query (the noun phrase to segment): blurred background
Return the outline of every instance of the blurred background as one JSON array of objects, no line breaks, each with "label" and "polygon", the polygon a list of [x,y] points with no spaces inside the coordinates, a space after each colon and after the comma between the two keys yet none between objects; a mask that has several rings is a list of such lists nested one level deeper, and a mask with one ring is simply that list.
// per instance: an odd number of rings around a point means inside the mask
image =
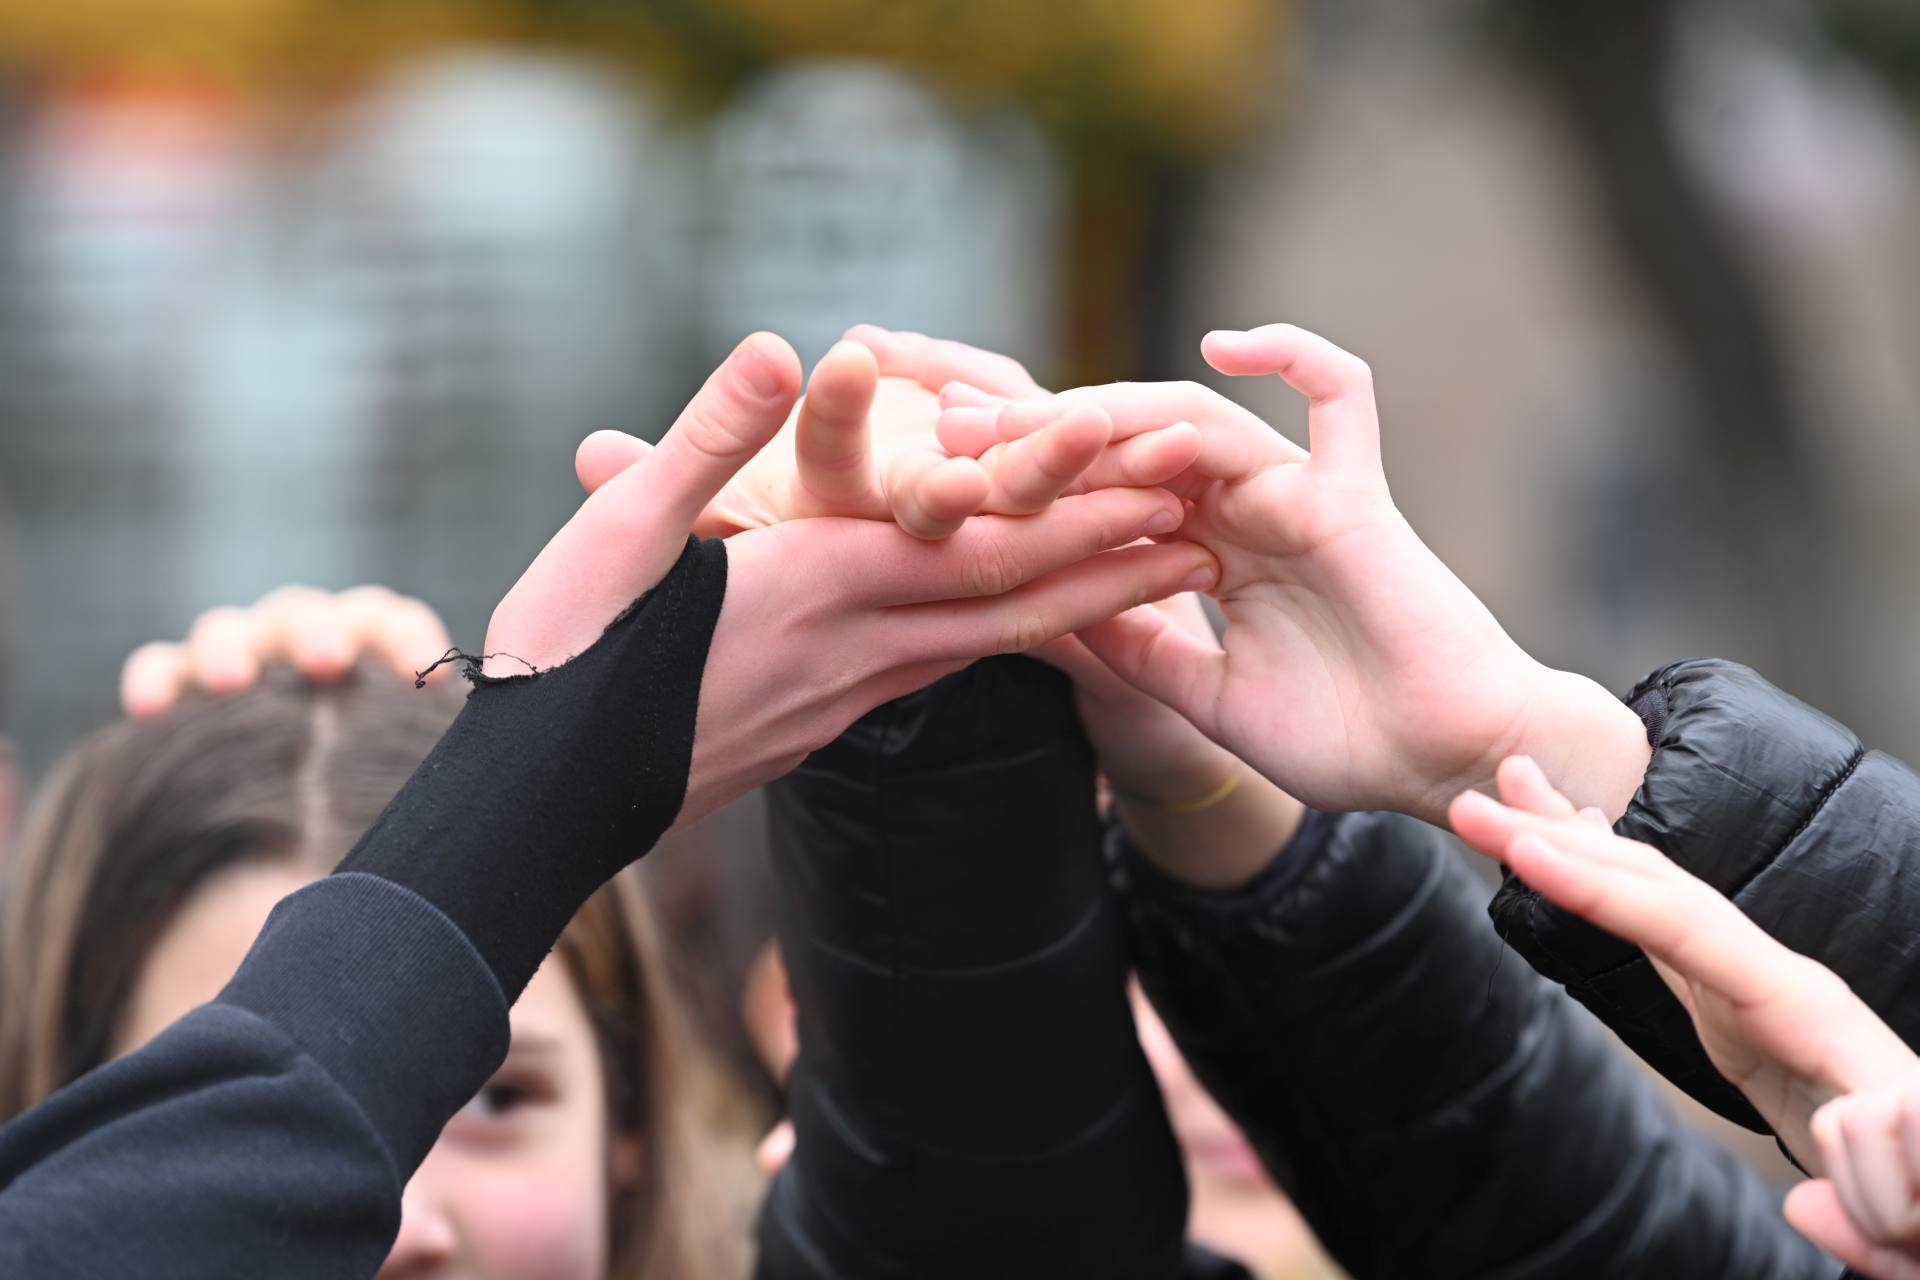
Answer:
[{"label": "blurred background", "polygon": [[[478,645],[489,608],[576,501],[572,446],[604,425],[656,436],[719,357],[750,328],[780,331],[810,360],[856,320],[921,329],[1010,351],[1050,382],[1211,376],[1196,356],[1203,330],[1286,318],[1367,357],[1378,379],[1391,484],[1413,523],[1535,654],[1623,689],[1656,664],[1703,652],[1745,660],[1900,756],[1920,758],[1920,7],[1907,0],[1046,0],[7,0],[0,23],[0,527],[0,721],[33,770],[113,710],[117,664],[141,640],[179,635],[198,611],[288,583],[384,582],[436,604],[462,644]],[[1302,406],[1270,380],[1225,388],[1299,439]],[[750,807],[715,839],[752,844]]]}]

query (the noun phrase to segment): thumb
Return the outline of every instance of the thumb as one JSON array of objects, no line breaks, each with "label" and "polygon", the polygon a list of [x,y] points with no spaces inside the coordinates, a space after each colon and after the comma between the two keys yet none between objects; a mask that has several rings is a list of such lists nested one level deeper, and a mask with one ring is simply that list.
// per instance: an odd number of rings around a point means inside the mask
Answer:
[{"label": "thumb", "polygon": [[588,647],[617,615],[664,576],[679,556],[696,518],[732,477],[779,430],[799,393],[800,363],[788,344],[771,334],[756,334],[744,341],[710,377],[656,448],[600,484],[542,551],[494,611],[486,648],[537,669],[558,665]]},{"label": "thumb", "polygon": [[648,503],[659,511],[661,521],[685,534],[711,500],[753,455],[779,432],[800,394],[802,375],[799,359],[789,344],[775,335],[762,332],[748,336],[708,379],[653,452],[644,471]]}]

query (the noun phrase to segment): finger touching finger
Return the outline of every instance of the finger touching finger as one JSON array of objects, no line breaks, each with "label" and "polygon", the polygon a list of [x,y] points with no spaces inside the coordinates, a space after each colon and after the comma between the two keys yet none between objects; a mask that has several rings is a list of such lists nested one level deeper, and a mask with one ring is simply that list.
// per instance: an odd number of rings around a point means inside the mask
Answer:
[{"label": "finger touching finger", "polygon": [[943,539],[956,531],[967,518],[981,511],[991,490],[992,480],[980,463],[971,458],[949,458],[930,450],[911,459],[903,459],[894,467],[887,485],[889,505],[897,525],[917,538],[932,540]]},{"label": "finger touching finger", "polygon": [[1007,444],[984,460],[994,482],[987,504],[988,509],[1003,514],[1030,514],[1050,504],[1078,480],[1101,455],[1111,437],[1111,424],[1104,413],[1095,406],[1073,406],[1043,430]]},{"label": "finger touching finger", "polygon": [[1163,545],[1133,545],[1091,556],[1003,594],[963,601],[918,606],[913,612],[925,634],[919,643],[928,657],[962,659],[1033,650],[1048,640],[1087,628],[1132,608],[1182,591],[1200,589],[1217,581],[1218,565],[1204,549],[1186,542]]},{"label": "finger touching finger", "polygon": [[1040,513],[1023,517],[980,515],[968,519],[944,541],[928,542],[900,536],[901,530],[875,522],[857,522],[868,527],[835,530],[841,551],[832,558],[852,580],[851,587],[864,603],[883,606],[999,595],[1104,551],[1177,526],[1182,514],[1177,500],[1161,491],[1116,489],[1062,498]]}]

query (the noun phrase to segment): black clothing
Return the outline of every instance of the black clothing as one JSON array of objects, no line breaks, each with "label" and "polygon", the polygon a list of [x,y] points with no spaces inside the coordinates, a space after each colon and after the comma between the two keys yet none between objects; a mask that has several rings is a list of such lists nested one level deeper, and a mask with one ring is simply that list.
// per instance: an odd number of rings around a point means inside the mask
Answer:
[{"label": "black clothing", "polygon": [[797,1150],[771,1191],[759,1224],[763,1277],[1088,1277],[1166,1280],[1180,1272],[1187,1201],[1181,1163],[1130,1014],[1118,919],[1105,887],[1092,755],[1075,716],[1071,684],[1059,672],[1022,657],[987,660],[872,712],[769,791],[783,950],[798,1005],[801,1052],[788,1086]]},{"label": "black clothing", "polygon": [[239,973],[217,1000],[188,1014],[141,1049],[90,1072],[0,1129],[0,1275],[45,1280],[62,1277],[373,1276],[398,1232],[401,1190],[447,1121],[496,1069],[507,1048],[507,1004],[488,968],[458,929],[421,897],[378,877],[344,873],[299,890],[278,905]]},{"label": "black clothing", "polygon": [[725,552],[718,543],[694,543],[659,585],[582,655],[540,678],[481,682],[453,728],[335,874],[282,900],[228,987],[142,1048],[83,1077],[0,1129],[0,1276],[372,1276],[398,1232],[401,1191],[449,1119],[485,1083],[507,1052],[507,1008],[586,897],[669,826],[683,802],[701,673],[725,584]]},{"label": "black clothing", "polygon": [[691,540],[677,563],[656,587],[619,616],[587,651],[544,673],[494,678],[469,673],[476,687],[461,714],[421,767],[410,785],[345,858],[338,870],[380,875],[414,890],[447,914],[486,959],[511,1004],[581,905],[617,872],[653,847],[673,822],[685,800],[705,656],[726,593],[726,555],[721,540]]},{"label": "black clothing", "polygon": [[[1654,750],[1644,781],[1615,831],[1650,844],[1736,902],[1768,934],[1831,968],[1909,1044],[1920,1044],[1920,875],[1920,776],[1884,753],[1870,751],[1847,729],[1737,664],[1698,658],[1659,670],[1635,689],[1629,700],[1647,721]],[[1761,1133],[1768,1129],[1741,1094],[1712,1067],[1685,1011],[1639,950],[1542,900],[1517,878],[1509,876],[1490,908],[1499,931],[1540,972],[1564,986],[1670,1080],[1715,1110]]]},{"label": "black clothing", "polygon": [[1742,1161],[1678,1121],[1586,1016],[1552,986],[1508,957],[1479,914],[1485,891],[1437,830],[1411,819],[1381,814],[1310,815],[1293,843],[1256,882],[1234,893],[1208,893],[1161,876],[1115,832],[1112,856],[1141,981],[1201,1080],[1239,1124],[1324,1244],[1354,1277],[1625,1277],[1765,1280],[1838,1276],[1842,1270],[1784,1223],[1775,1196]]}]

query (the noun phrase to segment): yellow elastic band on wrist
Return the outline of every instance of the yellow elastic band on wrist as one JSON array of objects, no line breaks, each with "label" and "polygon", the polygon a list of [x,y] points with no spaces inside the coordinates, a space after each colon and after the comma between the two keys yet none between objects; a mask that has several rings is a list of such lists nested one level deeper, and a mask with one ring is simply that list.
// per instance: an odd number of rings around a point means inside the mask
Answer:
[{"label": "yellow elastic band on wrist", "polygon": [[1216,789],[1196,798],[1177,802],[1163,802],[1132,791],[1113,788],[1115,794],[1124,800],[1137,806],[1169,814],[1184,815],[1205,811],[1223,802],[1236,791],[1242,780],[1244,768],[1234,770]]}]

